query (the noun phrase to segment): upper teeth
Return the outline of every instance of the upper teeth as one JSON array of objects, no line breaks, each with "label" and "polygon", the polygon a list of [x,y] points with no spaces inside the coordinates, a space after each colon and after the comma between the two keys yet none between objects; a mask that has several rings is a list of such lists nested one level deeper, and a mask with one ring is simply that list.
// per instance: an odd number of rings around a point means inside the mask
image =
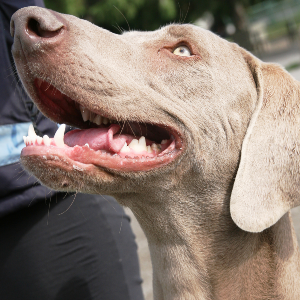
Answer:
[{"label": "upper teeth", "polygon": [[101,116],[96,114],[92,112],[86,108],[80,105],[80,109],[82,117],[84,122],[89,121],[94,123],[98,125],[105,124],[105,125],[109,123],[115,123],[115,121]]},{"label": "upper teeth", "polygon": [[[32,124],[29,126],[28,135],[29,136],[23,136],[24,143],[27,145],[25,146],[38,144],[39,145],[43,144],[47,146],[50,146],[51,140],[50,142],[50,138],[46,135],[43,136],[43,138],[39,136],[36,135],[33,125]],[[57,147],[63,147],[64,145],[64,140],[65,124],[62,124],[57,130],[54,137],[54,140]]]}]

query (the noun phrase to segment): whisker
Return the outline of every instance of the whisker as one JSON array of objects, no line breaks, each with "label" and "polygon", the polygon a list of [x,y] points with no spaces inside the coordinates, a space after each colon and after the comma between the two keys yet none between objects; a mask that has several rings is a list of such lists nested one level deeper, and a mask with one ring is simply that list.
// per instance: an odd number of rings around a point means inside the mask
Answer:
[{"label": "whisker", "polygon": [[124,18],[128,26],[130,32],[131,30],[129,24],[126,18],[122,12],[115,6],[114,5],[115,9],[117,9]]},{"label": "whisker", "polygon": [[48,212],[47,223],[47,227],[49,223],[50,206],[51,206],[51,198],[50,196],[49,203]]},{"label": "whisker", "polygon": [[182,13],[180,4],[178,1],[179,11],[179,24],[182,24],[181,17],[182,19]]},{"label": "whisker", "polygon": [[70,209],[73,204],[78,193],[77,191],[74,196],[74,198],[72,202],[68,208],[63,212],[58,214],[59,215],[61,215],[65,213]]},{"label": "whisker", "polygon": [[136,137],[136,136],[129,122],[128,123],[128,124],[134,136]]},{"label": "whisker", "polygon": [[121,222],[119,232],[120,235],[122,227],[123,222],[123,218],[125,213],[123,209],[122,213]]},{"label": "whisker", "polygon": [[[120,136],[121,135],[123,130],[125,126],[125,122],[123,122],[123,125],[119,134],[119,138]],[[119,122],[118,121],[118,123],[119,123]]]},{"label": "whisker", "polygon": [[32,202],[33,202],[36,197],[37,196],[33,197],[33,198],[29,204],[28,206],[29,208]]},{"label": "whisker", "polygon": [[121,34],[124,32],[117,23],[117,26],[113,25],[113,27],[115,27],[120,33]]},{"label": "whisker", "polygon": [[116,211],[115,207],[114,207],[110,201],[103,196],[105,195],[100,194],[100,196],[110,204],[112,208]]},{"label": "whisker", "polygon": [[189,2],[187,11],[185,17],[184,16],[183,23],[184,23],[188,14],[190,6],[190,2]]}]

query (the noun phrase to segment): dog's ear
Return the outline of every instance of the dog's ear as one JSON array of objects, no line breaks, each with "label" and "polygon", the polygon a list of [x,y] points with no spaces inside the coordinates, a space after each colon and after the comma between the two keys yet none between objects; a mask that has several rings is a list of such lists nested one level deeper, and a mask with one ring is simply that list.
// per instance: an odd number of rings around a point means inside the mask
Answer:
[{"label": "dog's ear", "polygon": [[232,219],[241,229],[251,232],[260,232],[276,223],[282,216],[292,208],[300,204],[300,84],[278,65],[263,63],[244,50],[241,49],[256,83],[258,99],[256,107],[250,122],[243,142],[240,161],[230,200],[230,208]]}]

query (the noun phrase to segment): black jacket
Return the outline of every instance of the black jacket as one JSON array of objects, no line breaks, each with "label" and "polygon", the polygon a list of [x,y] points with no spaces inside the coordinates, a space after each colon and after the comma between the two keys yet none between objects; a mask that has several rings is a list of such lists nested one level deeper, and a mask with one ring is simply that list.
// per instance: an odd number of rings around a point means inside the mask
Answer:
[{"label": "black jacket", "polygon": [[22,168],[18,161],[21,149],[26,145],[23,142],[22,136],[28,134],[26,132],[30,122],[35,122],[38,130],[43,134],[53,137],[57,128],[56,124],[42,116],[37,110],[30,99],[26,94],[17,76],[11,53],[11,48],[13,40],[10,34],[10,19],[14,12],[23,7],[30,6],[44,6],[43,0],[0,0],[0,217],[21,208],[30,206],[35,202],[54,196],[55,192],[51,192],[48,188],[41,186],[33,176],[29,176]]}]

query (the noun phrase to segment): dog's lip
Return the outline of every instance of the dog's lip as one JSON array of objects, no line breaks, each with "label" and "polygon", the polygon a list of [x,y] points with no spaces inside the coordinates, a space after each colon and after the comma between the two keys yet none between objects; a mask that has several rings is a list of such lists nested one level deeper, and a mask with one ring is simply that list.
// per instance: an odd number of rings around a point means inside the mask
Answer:
[{"label": "dog's lip", "polygon": [[151,158],[144,157],[134,158],[123,158],[117,155],[112,155],[98,151],[94,151],[87,147],[79,147],[81,146],[59,148],[51,146],[29,146],[22,149],[21,158],[31,156],[35,156],[37,159],[50,164],[54,163],[63,168],[71,168],[78,171],[86,171],[92,166],[116,172],[147,171],[151,170],[155,168],[164,166],[174,161],[181,151],[175,150],[164,155]]},{"label": "dog's lip", "polygon": [[[184,145],[182,137],[179,131],[172,126],[159,124],[162,128],[166,128],[173,140],[169,145],[168,148],[156,156],[152,157],[144,156],[122,157],[116,153],[112,154],[104,153],[101,150],[97,151],[84,146],[77,146],[71,147],[67,146],[60,148],[53,145],[48,146],[34,145],[28,146],[23,149],[21,154],[21,158],[27,156],[34,156],[40,160],[46,161],[52,165],[54,160],[56,165],[60,165],[66,167],[72,165],[74,169],[83,171],[93,165],[93,166],[118,172],[141,171],[148,171],[155,168],[164,166],[175,160],[184,150]],[[79,115],[77,108],[79,104],[64,94],[60,92],[66,100],[66,104],[72,101],[71,110]],[[52,117],[50,118],[57,122],[60,122],[64,113],[59,111],[58,118]],[[84,126],[79,122],[75,123],[69,122],[69,124],[84,128]],[[39,104],[43,112],[44,105],[40,98],[38,98]],[[41,94],[38,90],[39,84],[35,85],[37,91],[37,95]],[[52,103],[55,107],[58,104]],[[53,112],[53,107],[49,110]],[[111,117],[108,113],[106,117]],[[60,109],[64,110],[64,106]]]}]

